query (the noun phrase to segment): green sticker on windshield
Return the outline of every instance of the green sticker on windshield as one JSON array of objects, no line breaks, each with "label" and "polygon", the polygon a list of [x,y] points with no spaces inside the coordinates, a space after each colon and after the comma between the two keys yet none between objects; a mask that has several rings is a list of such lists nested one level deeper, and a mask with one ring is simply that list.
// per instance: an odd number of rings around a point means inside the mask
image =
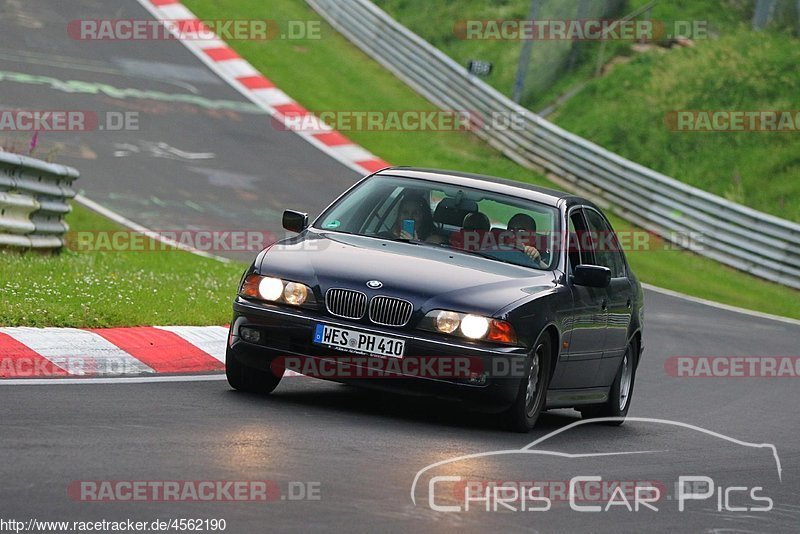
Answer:
[{"label": "green sticker on windshield", "polygon": [[325,224],[325,227],[329,229],[333,229],[338,228],[341,224],[342,223],[338,220],[334,220]]}]

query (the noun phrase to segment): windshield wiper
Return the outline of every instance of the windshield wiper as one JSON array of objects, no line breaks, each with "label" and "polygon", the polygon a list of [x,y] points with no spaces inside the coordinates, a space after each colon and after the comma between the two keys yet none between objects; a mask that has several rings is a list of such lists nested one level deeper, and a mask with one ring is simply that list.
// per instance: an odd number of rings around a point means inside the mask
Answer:
[{"label": "windshield wiper", "polygon": [[398,242],[412,244],[416,245],[431,244],[424,241],[420,240],[409,239],[400,237],[375,234],[370,235],[362,234],[367,237],[372,237],[381,239],[393,242]]}]

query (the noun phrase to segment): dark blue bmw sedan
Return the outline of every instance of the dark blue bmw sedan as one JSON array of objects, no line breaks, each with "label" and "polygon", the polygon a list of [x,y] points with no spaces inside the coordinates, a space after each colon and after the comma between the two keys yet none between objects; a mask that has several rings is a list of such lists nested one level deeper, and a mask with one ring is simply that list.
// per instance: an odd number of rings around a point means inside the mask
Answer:
[{"label": "dark blue bmw sedan", "polygon": [[262,251],[244,274],[233,309],[226,363],[228,382],[237,390],[267,394],[275,389],[287,370],[338,382],[461,401],[476,409],[500,413],[510,430],[529,431],[543,409],[572,407],[587,417],[606,417],[611,424],[620,424],[629,410],[638,363],[642,353],[643,292],[607,219],[596,205],[582,197],[502,179],[454,172],[407,168],[388,168],[364,178],[338,198],[310,225],[306,214],[288,210],[283,215],[284,228],[298,235],[278,242]]}]

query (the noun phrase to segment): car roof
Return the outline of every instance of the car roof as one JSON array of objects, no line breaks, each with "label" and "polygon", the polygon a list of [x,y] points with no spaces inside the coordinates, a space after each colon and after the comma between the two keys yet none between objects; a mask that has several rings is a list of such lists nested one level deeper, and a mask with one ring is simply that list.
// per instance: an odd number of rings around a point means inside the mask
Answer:
[{"label": "car roof", "polygon": [[541,187],[530,184],[497,177],[456,171],[409,167],[390,167],[379,171],[374,175],[383,176],[392,176],[426,180],[446,184],[474,188],[524,198],[547,205],[557,207],[561,200],[566,200],[568,205],[579,203],[592,205],[590,201],[565,192]]}]

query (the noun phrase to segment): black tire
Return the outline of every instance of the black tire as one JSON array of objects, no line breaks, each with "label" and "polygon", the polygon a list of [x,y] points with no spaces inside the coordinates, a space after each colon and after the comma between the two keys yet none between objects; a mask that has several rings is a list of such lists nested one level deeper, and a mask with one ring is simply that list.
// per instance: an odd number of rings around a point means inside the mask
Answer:
[{"label": "black tire", "polygon": [[249,393],[268,394],[272,392],[279,384],[284,374],[284,369],[275,367],[272,371],[266,371],[250,367],[243,364],[233,355],[229,347],[226,352],[226,375],[229,385],[236,390]]},{"label": "black tire", "polygon": [[[534,426],[545,406],[547,391],[549,385],[552,354],[552,342],[550,336],[547,332],[542,332],[536,342],[526,363],[526,376],[520,380],[517,397],[514,403],[505,414],[507,428],[513,432],[528,433]],[[534,373],[536,378],[532,380]]]},{"label": "black tire", "polygon": [[588,419],[612,417],[620,419],[610,421],[603,421],[602,423],[609,426],[618,426],[622,425],[630,407],[635,381],[637,365],[637,350],[633,340],[627,346],[617,374],[610,390],[608,401],[601,405],[584,407],[579,409],[584,419]]}]

